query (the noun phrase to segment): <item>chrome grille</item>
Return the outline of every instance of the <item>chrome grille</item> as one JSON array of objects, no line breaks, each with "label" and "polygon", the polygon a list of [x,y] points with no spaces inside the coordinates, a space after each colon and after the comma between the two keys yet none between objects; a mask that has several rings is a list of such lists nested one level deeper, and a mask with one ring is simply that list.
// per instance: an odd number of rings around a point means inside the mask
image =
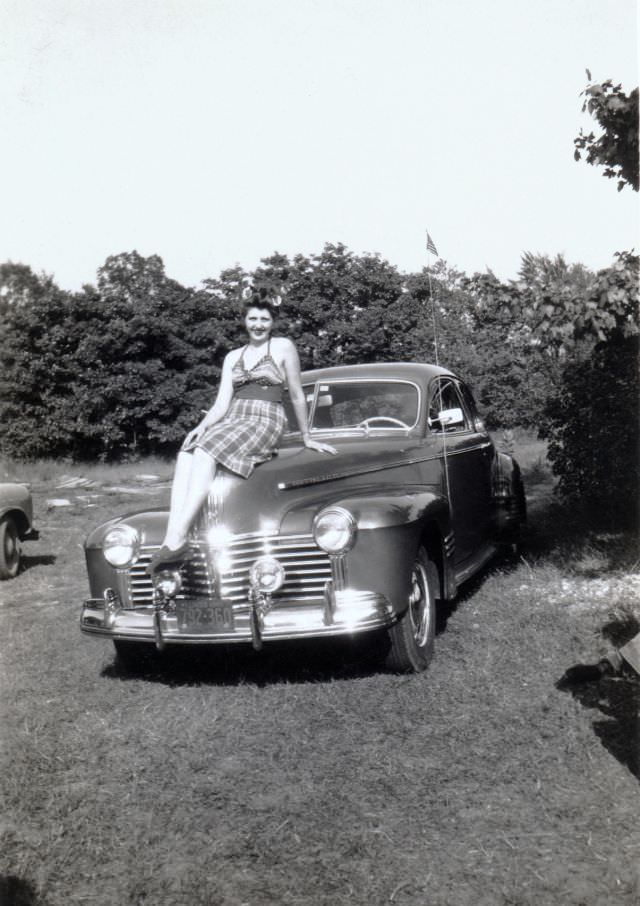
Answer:
[{"label": "chrome grille", "polygon": [[[331,578],[331,565],[328,555],[317,547],[311,534],[279,536],[256,534],[234,536],[224,549],[210,547],[204,538],[194,542],[194,556],[182,566],[183,588],[178,598],[211,597],[216,596],[235,603],[246,603],[249,587],[249,569],[258,557],[269,555],[278,560],[285,570],[285,581],[283,587],[273,598],[281,604],[291,600],[310,599],[322,596],[326,582]],[[145,569],[157,547],[143,547],[138,561],[129,569],[129,587],[131,604],[136,607],[152,604],[152,582]]]},{"label": "chrome grille", "polygon": [[220,597],[236,602],[246,600],[249,588],[249,569],[258,557],[269,555],[277,559],[285,570],[285,581],[281,590],[273,598],[282,602],[288,599],[314,598],[322,595],[326,583],[331,577],[331,567],[328,555],[317,547],[311,535],[272,536],[254,535],[240,536],[233,540],[226,550],[231,562],[220,574]]},{"label": "chrome grille", "polygon": [[[177,598],[212,596],[215,592],[215,581],[210,569],[205,550],[201,546],[195,545],[193,557],[180,568],[184,586]],[[129,593],[132,606],[152,605],[153,600],[153,589],[151,577],[146,571],[146,567],[154,553],[158,550],[160,546],[150,546],[142,548],[139,558],[129,571]]]}]

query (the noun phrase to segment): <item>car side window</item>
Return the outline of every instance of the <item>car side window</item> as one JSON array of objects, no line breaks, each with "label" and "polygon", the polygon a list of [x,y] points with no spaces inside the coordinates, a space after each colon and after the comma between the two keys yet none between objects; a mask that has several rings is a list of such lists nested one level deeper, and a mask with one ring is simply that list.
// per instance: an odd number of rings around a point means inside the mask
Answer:
[{"label": "car side window", "polygon": [[475,431],[482,432],[485,430],[484,422],[478,412],[474,398],[469,388],[465,384],[459,383],[459,389],[462,397],[468,414]]},{"label": "car side window", "polygon": [[[466,408],[454,381],[448,378],[444,378],[437,381],[434,387],[429,404],[428,419],[429,429],[434,432],[454,433],[469,430],[470,426]],[[443,413],[447,415],[448,420],[440,420]]]}]

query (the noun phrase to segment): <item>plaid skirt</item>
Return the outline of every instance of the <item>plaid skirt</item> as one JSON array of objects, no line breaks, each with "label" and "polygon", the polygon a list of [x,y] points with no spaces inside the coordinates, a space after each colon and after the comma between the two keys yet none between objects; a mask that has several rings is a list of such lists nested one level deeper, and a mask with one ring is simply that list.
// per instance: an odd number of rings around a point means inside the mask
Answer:
[{"label": "plaid skirt", "polygon": [[188,446],[184,443],[181,450],[191,452],[197,447],[205,451],[218,463],[244,478],[248,478],[256,465],[269,459],[277,449],[286,425],[286,418],[283,406],[278,403],[254,399],[237,399],[232,401],[230,408],[224,418],[207,429],[196,442]]}]

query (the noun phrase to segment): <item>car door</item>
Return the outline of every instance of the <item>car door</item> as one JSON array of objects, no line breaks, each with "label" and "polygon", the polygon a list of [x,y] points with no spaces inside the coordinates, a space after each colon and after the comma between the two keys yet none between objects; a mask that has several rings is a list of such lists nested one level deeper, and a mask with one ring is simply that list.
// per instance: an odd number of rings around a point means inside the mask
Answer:
[{"label": "car door", "polygon": [[430,386],[427,431],[437,440],[450,502],[456,549],[455,564],[461,564],[472,557],[491,537],[491,470],[493,455],[493,446],[477,415],[471,394],[461,382],[452,376],[440,376]]}]

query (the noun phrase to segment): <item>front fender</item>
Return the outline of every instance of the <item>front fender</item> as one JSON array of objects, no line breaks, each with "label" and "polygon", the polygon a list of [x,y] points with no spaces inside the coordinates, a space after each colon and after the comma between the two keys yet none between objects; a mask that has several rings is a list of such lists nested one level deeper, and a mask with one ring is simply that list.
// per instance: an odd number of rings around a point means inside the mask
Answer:
[{"label": "front fender", "polygon": [[406,609],[411,585],[411,571],[419,548],[428,536],[434,549],[429,552],[439,567],[444,565],[443,541],[449,530],[449,508],[446,498],[421,486],[405,486],[404,488],[372,489],[333,500],[326,506],[341,506],[350,512],[356,520],[357,532],[355,544],[344,556],[345,578],[349,587],[359,590],[372,590],[382,594],[391,602],[396,613],[400,614]]},{"label": "front fender", "polygon": [[431,518],[445,526],[448,522],[448,504],[446,498],[422,486],[406,485],[400,489],[396,487],[387,488],[369,487],[344,495],[316,497],[306,501],[304,507],[296,506],[284,514],[280,530],[285,534],[308,530],[312,523],[315,515],[328,507],[337,506],[347,509],[355,518],[359,529],[365,531],[403,526],[423,522]]},{"label": "front fender", "polygon": [[9,485],[0,485],[0,519],[11,517],[16,523],[20,536],[24,537],[32,531],[33,519],[33,503],[30,492],[27,486],[20,484],[11,484]]}]

